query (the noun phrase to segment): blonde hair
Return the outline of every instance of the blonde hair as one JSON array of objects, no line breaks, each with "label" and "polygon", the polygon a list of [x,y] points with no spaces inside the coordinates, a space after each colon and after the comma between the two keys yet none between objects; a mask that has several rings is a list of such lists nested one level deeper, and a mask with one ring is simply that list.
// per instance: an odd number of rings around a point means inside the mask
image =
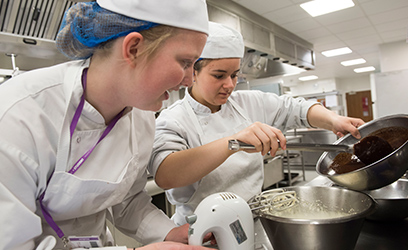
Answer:
[{"label": "blonde hair", "polygon": [[[153,57],[160,46],[162,44],[169,38],[173,36],[177,33],[178,28],[173,27],[165,25],[159,25],[149,29],[138,32],[142,35],[146,42],[146,49],[142,51],[142,53],[138,56],[146,56],[147,59],[151,59]],[[106,42],[99,44],[94,50],[93,54],[97,53],[97,54],[107,58],[111,53],[111,49],[116,39],[113,39]]]},{"label": "blonde hair", "polygon": [[177,34],[178,28],[173,27],[165,25],[160,25],[150,29],[141,31],[140,33],[144,38],[147,43],[146,50],[144,50],[141,54],[141,55],[145,55],[148,59],[154,56],[158,48],[168,39],[176,34]]}]

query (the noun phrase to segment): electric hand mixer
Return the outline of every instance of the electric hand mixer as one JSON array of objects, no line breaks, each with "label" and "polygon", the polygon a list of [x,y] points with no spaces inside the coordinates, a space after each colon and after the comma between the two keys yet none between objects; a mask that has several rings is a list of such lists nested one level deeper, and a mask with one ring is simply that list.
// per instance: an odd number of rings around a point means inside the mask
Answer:
[{"label": "electric hand mixer", "polygon": [[186,216],[186,220],[190,224],[189,231],[189,245],[202,245],[203,239],[206,234],[213,232],[220,250],[254,250],[254,224],[252,210],[284,210],[296,206],[299,202],[294,191],[286,191],[280,188],[276,189],[265,191],[253,198],[252,203],[248,204],[245,200],[233,193],[226,192],[213,194],[205,198],[197,207],[193,215]]},{"label": "electric hand mixer", "polygon": [[218,245],[218,249],[223,250],[254,250],[254,224],[252,212],[247,202],[240,197],[232,193],[224,192],[210,195],[200,202],[195,211],[194,214],[186,217],[187,221],[190,225],[189,232],[189,245],[202,245],[204,236],[210,232],[214,235]]}]

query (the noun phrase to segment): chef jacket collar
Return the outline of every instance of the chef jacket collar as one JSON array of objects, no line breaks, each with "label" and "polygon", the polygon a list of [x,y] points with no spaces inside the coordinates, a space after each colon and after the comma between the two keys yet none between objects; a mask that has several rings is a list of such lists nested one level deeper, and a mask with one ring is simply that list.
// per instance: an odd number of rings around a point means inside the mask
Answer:
[{"label": "chef jacket collar", "polygon": [[[202,104],[197,101],[190,95],[189,88],[186,88],[185,95],[185,97],[196,114],[199,115],[206,116],[211,115],[211,109],[206,106]],[[221,104],[221,108],[222,110],[222,106]]]}]

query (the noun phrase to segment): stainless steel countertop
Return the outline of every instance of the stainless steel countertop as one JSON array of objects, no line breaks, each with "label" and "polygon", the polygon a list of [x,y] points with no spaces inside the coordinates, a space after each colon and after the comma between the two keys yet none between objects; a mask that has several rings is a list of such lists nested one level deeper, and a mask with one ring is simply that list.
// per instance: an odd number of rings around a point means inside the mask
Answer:
[{"label": "stainless steel countertop", "polygon": [[[363,227],[358,239],[354,250],[408,250],[408,242],[406,238],[408,230],[408,219],[390,222],[381,222],[365,220]],[[255,250],[274,250],[259,220],[255,218]],[[311,186],[329,186],[333,183],[328,178],[321,176],[317,177],[304,185]]]}]

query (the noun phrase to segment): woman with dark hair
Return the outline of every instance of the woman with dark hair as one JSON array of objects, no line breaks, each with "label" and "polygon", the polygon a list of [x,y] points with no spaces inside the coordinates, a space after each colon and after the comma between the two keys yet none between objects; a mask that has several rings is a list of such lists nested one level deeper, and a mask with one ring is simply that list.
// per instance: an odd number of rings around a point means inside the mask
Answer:
[{"label": "woman with dark hair", "polygon": [[[340,136],[349,132],[359,138],[358,126],[364,123],[361,119],[350,118],[338,115],[315,102],[307,101],[302,98],[295,98],[257,91],[234,91],[240,69],[240,61],[244,54],[244,43],[241,34],[232,28],[221,24],[210,22],[210,33],[202,54],[194,66],[193,85],[186,90],[185,97],[160,113],[156,123],[156,136],[149,170],[155,177],[156,183],[166,191],[166,195],[170,202],[176,206],[176,212],[172,219],[179,225],[186,223],[185,216],[192,214],[199,203],[207,196],[217,192],[233,192],[246,200],[261,192],[263,181],[263,155],[270,152],[273,157],[279,148],[285,149],[286,139],[282,131],[289,129],[303,127],[318,127],[331,130]],[[254,145],[255,149],[235,151],[228,150],[228,142],[233,139]]]}]

